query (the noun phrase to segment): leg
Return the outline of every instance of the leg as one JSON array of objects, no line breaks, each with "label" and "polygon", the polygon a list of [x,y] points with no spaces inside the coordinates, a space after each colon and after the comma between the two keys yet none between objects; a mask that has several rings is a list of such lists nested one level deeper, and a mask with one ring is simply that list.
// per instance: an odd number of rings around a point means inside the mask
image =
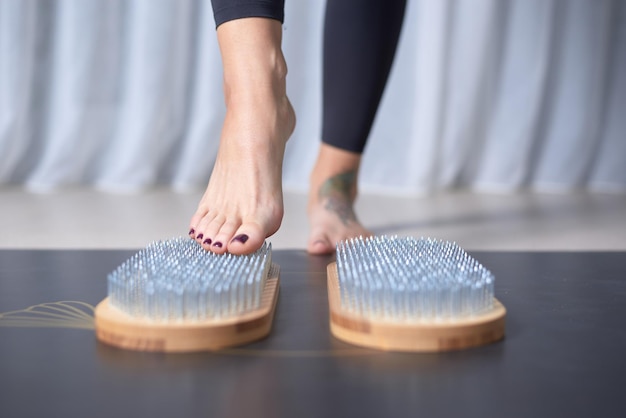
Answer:
[{"label": "leg", "polygon": [[218,153],[208,186],[190,222],[190,236],[202,244],[205,249],[218,253],[248,254],[257,250],[266,238],[278,230],[283,217],[282,183],[282,167],[285,145],[295,126],[295,114],[286,95],[286,64],[281,50],[282,28],[280,20],[262,17],[252,17],[230,20],[220,24],[215,1],[214,7],[218,24],[217,34],[222,58],[224,74],[224,94],[227,111],[221,135]]},{"label": "leg", "polygon": [[403,20],[406,0],[328,0],[325,19],[324,40],[323,120],[322,141],[318,158],[311,175],[308,212],[311,227],[308,248],[309,253],[324,254],[334,251],[336,242],[351,237],[370,234],[358,221],[352,207],[357,194],[357,179],[361,157],[391,68]]}]

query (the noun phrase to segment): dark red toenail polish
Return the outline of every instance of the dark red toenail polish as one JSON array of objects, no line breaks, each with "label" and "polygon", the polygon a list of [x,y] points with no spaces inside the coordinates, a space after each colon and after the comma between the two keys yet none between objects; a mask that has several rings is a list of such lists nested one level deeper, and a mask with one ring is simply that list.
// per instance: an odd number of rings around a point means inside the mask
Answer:
[{"label": "dark red toenail polish", "polygon": [[212,242],[213,241],[209,238],[205,239],[205,241],[204,239],[203,244],[210,245]]},{"label": "dark red toenail polish", "polygon": [[220,248],[224,245],[220,242],[216,242],[212,244],[214,245],[212,246],[219,248]]},{"label": "dark red toenail polish", "polygon": [[241,234],[235,237],[234,237],[232,241],[238,241],[242,243],[243,244],[247,243],[245,242],[250,238],[245,234]]},{"label": "dark red toenail polish", "polygon": [[203,234],[201,233],[197,235],[196,238],[196,239],[201,240],[203,238]]},{"label": "dark red toenail polish", "polygon": [[188,235],[191,235],[195,233],[195,229],[193,228],[191,228],[188,233]]}]

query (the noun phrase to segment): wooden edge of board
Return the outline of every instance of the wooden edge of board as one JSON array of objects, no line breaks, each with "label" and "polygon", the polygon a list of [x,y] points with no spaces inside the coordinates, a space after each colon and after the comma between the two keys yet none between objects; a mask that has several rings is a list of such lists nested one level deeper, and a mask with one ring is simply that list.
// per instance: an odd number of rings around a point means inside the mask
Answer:
[{"label": "wooden edge of board", "polygon": [[214,319],[200,322],[164,323],[135,318],[111,306],[107,297],[95,307],[95,319],[96,337],[103,343],[130,350],[143,351],[174,352],[210,351],[245,344],[263,338],[268,335],[271,329],[279,292],[279,266],[272,262],[261,298],[261,305],[258,309],[239,316],[221,320]]},{"label": "wooden edge of board", "polygon": [[498,300],[494,298],[493,308],[483,314],[454,321],[444,322],[437,321],[409,324],[364,318],[342,310],[336,261],[327,266],[330,328],[333,335],[337,338],[351,344],[380,350],[394,351],[435,352],[464,349],[479,346],[495,342],[504,338],[506,309]]}]

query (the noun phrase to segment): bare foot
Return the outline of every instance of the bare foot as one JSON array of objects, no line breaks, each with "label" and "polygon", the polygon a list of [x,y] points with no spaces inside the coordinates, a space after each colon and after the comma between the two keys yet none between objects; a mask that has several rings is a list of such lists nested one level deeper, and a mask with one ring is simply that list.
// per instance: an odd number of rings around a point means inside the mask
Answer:
[{"label": "bare foot", "polygon": [[357,178],[361,155],[341,150],[322,143],[318,159],[311,175],[308,209],[310,228],[310,234],[307,249],[310,254],[329,254],[335,251],[336,242],[350,238],[361,236],[371,236],[371,232],[364,228],[358,220],[353,208],[357,193]]},{"label": "bare foot", "polygon": [[275,233],[281,224],[283,213],[282,180],[282,167],[285,145],[295,126],[295,114],[286,94],[285,80],[286,66],[280,47],[282,28],[278,21],[258,18],[232,20],[219,26],[218,33],[224,68],[224,91],[227,109],[216,160],[208,186],[190,222],[189,235],[203,245],[204,249],[217,253],[247,254],[256,251],[267,237]]}]

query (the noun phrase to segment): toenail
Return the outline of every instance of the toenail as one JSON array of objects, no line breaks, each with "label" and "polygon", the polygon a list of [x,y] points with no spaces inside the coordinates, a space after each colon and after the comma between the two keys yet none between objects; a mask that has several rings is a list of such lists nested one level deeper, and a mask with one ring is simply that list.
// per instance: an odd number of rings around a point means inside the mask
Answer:
[{"label": "toenail", "polygon": [[212,242],[213,241],[209,238],[205,239],[205,241],[204,239],[203,244],[210,245]]},{"label": "toenail", "polygon": [[193,228],[191,228],[188,233],[188,235],[191,235],[195,233],[195,229]]},{"label": "toenail", "polygon": [[203,234],[201,233],[197,235],[196,238],[196,239],[201,240],[203,238]]},{"label": "toenail", "polygon": [[241,234],[237,236],[233,238],[234,239],[230,242],[234,241],[238,241],[242,243],[243,245],[249,239],[248,235],[244,234]]},{"label": "toenail", "polygon": [[218,241],[218,242],[213,243],[213,246],[219,248],[220,248],[224,245],[222,243]]}]

